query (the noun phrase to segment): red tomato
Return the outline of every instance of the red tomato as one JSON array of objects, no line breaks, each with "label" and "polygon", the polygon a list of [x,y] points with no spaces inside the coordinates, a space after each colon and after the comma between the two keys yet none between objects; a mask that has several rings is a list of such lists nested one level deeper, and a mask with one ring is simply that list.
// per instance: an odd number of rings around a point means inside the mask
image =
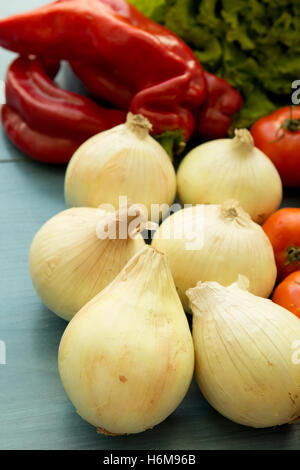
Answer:
[{"label": "red tomato", "polygon": [[300,270],[300,209],[296,208],[284,208],[271,215],[263,225],[264,230],[270,240],[273,247],[278,273],[277,277],[279,281],[283,279],[292,272]]},{"label": "red tomato", "polygon": [[300,318],[300,271],[296,271],[285,278],[283,282],[279,284],[274,292],[272,300],[276,303],[287,309],[293,313]]},{"label": "red tomato", "polygon": [[263,151],[272,161],[276,167],[281,177],[284,186],[300,186],[300,107],[284,107],[260,119],[252,126],[251,131],[256,147]]}]

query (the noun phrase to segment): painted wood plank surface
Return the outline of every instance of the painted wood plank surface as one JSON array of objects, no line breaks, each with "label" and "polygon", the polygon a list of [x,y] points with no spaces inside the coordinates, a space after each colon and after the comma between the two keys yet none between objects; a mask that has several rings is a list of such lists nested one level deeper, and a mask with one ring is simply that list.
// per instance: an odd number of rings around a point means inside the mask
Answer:
[{"label": "painted wood plank surface", "polygon": [[[159,426],[142,434],[125,437],[110,438],[98,435],[93,427],[83,421],[75,412],[65,394],[59,379],[57,368],[57,353],[58,345],[66,324],[43,306],[35,294],[28,272],[28,251],[33,236],[40,226],[53,215],[65,208],[63,194],[64,168],[47,166],[31,161],[12,146],[1,130],[0,135],[0,256],[1,276],[0,309],[0,340],[6,344],[6,365],[0,365],[0,449],[213,449],[300,449],[300,424],[271,429],[255,430],[237,425],[224,418],[212,409],[201,395],[197,385],[193,383],[184,401],[174,414]],[[11,0],[0,5],[0,17],[48,2]],[[285,193],[285,205],[300,206],[299,189]],[[4,77],[5,69],[14,55],[0,51],[0,79]],[[66,75],[62,75],[61,80],[69,80]]]}]

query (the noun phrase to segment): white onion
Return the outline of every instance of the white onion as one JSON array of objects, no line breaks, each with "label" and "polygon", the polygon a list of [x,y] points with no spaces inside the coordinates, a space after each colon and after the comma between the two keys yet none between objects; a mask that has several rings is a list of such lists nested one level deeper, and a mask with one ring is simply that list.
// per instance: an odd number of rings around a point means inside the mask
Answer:
[{"label": "white onion", "polygon": [[177,289],[185,309],[188,310],[188,304],[185,292],[188,288],[194,287],[198,281],[216,281],[226,286],[234,282],[239,274],[247,276],[250,282],[250,292],[263,297],[268,297],[273,289],[277,273],[272,246],[261,226],[252,221],[250,217],[239,205],[236,201],[228,201],[221,205],[200,205],[187,208],[175,213],[165,220],[155,234],[152,244],[153,247],[166,254]]},{"label": "white onion", "polygon": [[253,138],[247,129],[235,130],[235,139],[219,139],[202,144],[191,151],[181,162],[177,175],[177,182],[179,198],[183,204],[220,204],[231,198],[238,200],[245,211],[249,213],[253,220],[260,224],[274,212],[278,209],[282,199],[282,184],[278,173],[272,162],[264,153],[254,146]]}]

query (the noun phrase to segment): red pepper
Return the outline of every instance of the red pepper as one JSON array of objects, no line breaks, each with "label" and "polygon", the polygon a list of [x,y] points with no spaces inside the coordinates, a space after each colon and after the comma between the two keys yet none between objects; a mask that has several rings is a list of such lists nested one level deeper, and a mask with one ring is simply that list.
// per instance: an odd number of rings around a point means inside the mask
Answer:
[{"label": "red pepper", "polygon": [[31,128],[23,119],[20,115],[7,105],[2,105],[1,116],[4,129],[10,139],[21,151],[35,159],[43,162],[56,164],[67,163],[80,144],[77,140],[71,139],[58,138],[41,133]]},{"label": "red pepper", "polygon": [[[166,28],[150,20],[125,0],[97,0],[97,1],[110,7],[114,11],[118,13],[127,23],[156,38],[159,43],[170,52],[183,59],[191,75],[190,79],[189,86],[186,92],[185,103],[189,109],[194,109],[200,105],[205,97],[206,93],[206,85],[203,74],[203,70],[190,48],[176,35]],[[78,76],[95,95],[106,100],[112,90],[110,80],[112,76],[112,81],[127,97],[127,105],[136,91],[129,83],[124,83],[124,77],[117,76],[117,70],[108,63],[94,64],[88,63],[82,64],[74,62],[72,64],[73,69]],[[104,86],[104,82],[108,82],[108,86]],[[116,106],[122,106],[119,101]],[[116,94],[119,92],[115,89]]]},{"label": "red pepper", "polygon": [[[187,92],[186,103],[189,109],[195,109],[195,134],[207,139],[214,139],[226,136],[231,123],[231,116],[242,107],[242,96],[228,82],[207,72],[204,72],[206,85],[203,87],[203,74],[194,55],[189,47],[176,35],[164,27],[149,20],[137,10],[126,2],[117,0],[100,0],[115,9],[119,8],[119,13],[129,21],[160,38],[169,49],[184,59],[192,71],[193,79]],[[70,62],[74,72],[86,86],[93,95],[106,100],[121,108],[127,109],[134,94],[133,87],[125,83],[117,74],[116,70],[106,63],[96,64],[77,62]],[[203,103],[203,88],[207,89],[206,99]]]},{"label": "red pepper", "polygon": [[[54,79],[58,72],[60,68],[60,61],[53,60],[45,58],[39,58],[39,59],[41,62],[46,74],[52,79]],[[30,56],[28,57],[32,60],[36,59],[36,57],[34,56]]]},{"label": "red pepper", "polygon": [[[203,72],[207,83],[207,96],[201,107],[194,111],[195,121],[195,125],[194,134],[205,139],[216,139],[226,136],[231,123],[231,116],[241,108],[243,101],[240,93],[231,86],[224,80],[207,72]],[[92,94],[100,98],[106,99],[111,103],[125,109],[129,106],[133,93],[124,83],[120,84],[117,79],[113,79],[113,71],[109,72],[106,67],[101,68],[95,65],[87,64],[80,62],[72,62],[71,64],[74,72],[87,87]]]},{"label": "red pepper", "polygon": [[230,127],[232,115],[240,109],[243,103],[242,97],[239,92],[230,86],[228,82],[205,71],[205,76],[207,83],[208,90],[206,99],[200,108],[195,112],[195,135],[203,138],[207,140],[225,137]]},{"label": "red pepper", "polygon": [[28,13],[14,16],[0,21],[0,45],[23,54],[34,54],[59,60],[84,61],[100,68],[105,64],[107,68],[103,75],[101,96],[109,96],[108,88],[105,84],[111,70],[116,71],[112,76],[113,87],[118,81],[125,84],[134,94],[130,103],[130,110],[134,113],[141,113],[150,119],[155,134],[160,134],[166,131],[181,129],[186,141],[190,136],[194,127],[194,119],[191,111],[202,103],[206,94],[206,84],[203,70],[191,51],[179,38],[161,26],[157,25],[145,17],[124,0],[61,0]]},{"label": "red pepper", "polygon": [[128,110],[132,99],[135,94],[134,88],[132,84],[125,84],[124,80],[120,77],[115,69],[102,61],[101,67],[99,63],[95,64],[72,61],[70,65],[77,76],[84,84],[92,95],[108,102],[121,109]]},{"label": "red pepper", "polygon": [[206,138],[215,138],[225,136],[230,125],[230,116],[241,108],[242,101],[240,95],[226,82],[210,74],[205,74],[189,47],[174,34],[162,26],[154,23],[139,12],[125,0],[59,0],[54,3],[25,14],[17,15],[0,21],[0,46],[25,54],[36,54],[44,58],[56,60],[66,59],[70,61],[74,71],[83,81],[93,94],[120,108],[143,114],[152,122],[154,134],[160,134],[161,141],[180,141],[180,134],[187,141],[195,128],[194,115],[196,119],[196,134]]},{"label": "red pepper", "polygon": [[125,121],[127,114],[123,111],[102,108],[89,99],[74,93],[59,89],[47,75],[40,60],[21,57],[13,62],[8,71],[6,81],[6,104],[2,109],[2,121],[5,131],[18,148],[37,160],[54,163],[66,163],[81,144],[90,137],[100,132],[111,128]]}]

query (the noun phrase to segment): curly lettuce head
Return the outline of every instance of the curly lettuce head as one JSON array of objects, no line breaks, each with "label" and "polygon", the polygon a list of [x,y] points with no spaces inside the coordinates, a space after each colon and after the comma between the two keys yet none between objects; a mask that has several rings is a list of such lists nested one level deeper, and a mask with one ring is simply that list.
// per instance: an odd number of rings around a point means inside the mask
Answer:
[{"label": "curly lettuce head", "polygon": [[291,82],[300,77],[300,0],[136,0],[129,0],[135,6],[152,19],[163,24],[187,42],[204,68],[226,79],[244,95],[245,103],[235,124],[240,127],[247,127],[262,116],[267,114],[283,103],[282,98],[286,97],[286,105],[291,88]]}]

